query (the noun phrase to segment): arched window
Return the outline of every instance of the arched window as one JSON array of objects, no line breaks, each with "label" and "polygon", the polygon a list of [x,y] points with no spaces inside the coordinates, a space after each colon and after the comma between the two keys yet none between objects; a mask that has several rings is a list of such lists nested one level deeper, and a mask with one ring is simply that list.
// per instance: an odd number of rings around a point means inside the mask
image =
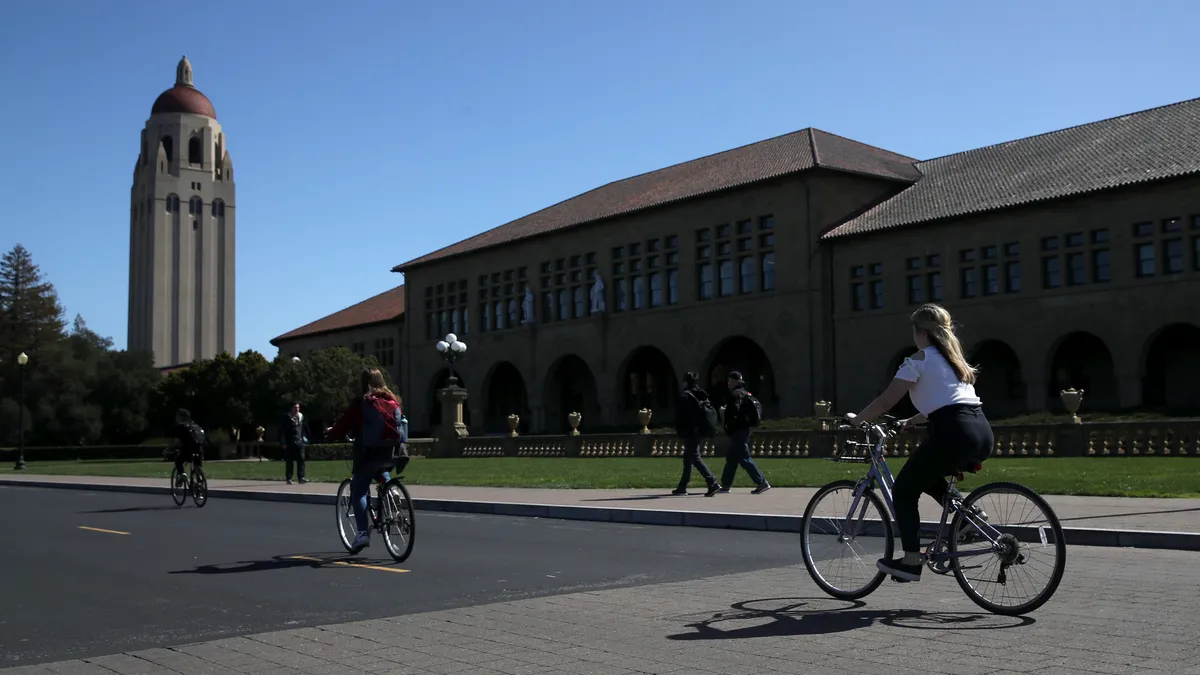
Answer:
[{"label": "arched window", "polygon": [[173,194],[167,196],[165,200],[165,211],[168,213],[179,213],[180,203],[178,196]]},{"label": "arched window", "polygon": [[197,137],[193,137],[189,139],[188,146],[188,163],[194,165],[202,163],[202,148],[200,139]]},{"label": "arched window", "polygon": [[173,162],[174,148],[174,144],[173,137],[167,135],[162,138],[161,143],[165,153],[168,163]]},{"label": "arched window", "polygon": [[213,201],[211,206],[212,212],[213,217],[224,217],[224,205],[223,200],[218,199]]},{"label": "arched window", "polygon": [[189,201],[189,214],[195,216],[201,215],[203,211],[202,202],[201,198],[197,196],[193,196]]}]

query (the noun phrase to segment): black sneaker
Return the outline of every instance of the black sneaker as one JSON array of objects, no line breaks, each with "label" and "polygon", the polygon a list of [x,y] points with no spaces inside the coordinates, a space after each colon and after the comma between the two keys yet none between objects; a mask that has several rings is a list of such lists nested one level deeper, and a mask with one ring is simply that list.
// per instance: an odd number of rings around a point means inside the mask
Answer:
[{"label": "black sneaker", "polygon": [[310,482],[309,480],[305,478],[301,478],[298,482],[301,484],[306,484]]},{"label": "black sneaker", "polygon": [[901,580],[911,582],[920,581],[922,569],[922,565],[909,565],[903,564],[901,560],[879,559],[876,564],[877,569]]},{"label": "black sneaker", "polygon": [[[706,497],[712,497],[720,491],[722,490],[721,486],[717,483],[712,483],[708,488],[705,494]],[[724,490],[724,492],[728,493],[728,490]]]},{"label": "black sneaker", "polygon": [[291,480],[290,478],[286,480],[286,484],[288,485],[292,485],[293,483],[292,478]]},{"label": "black sneaker", "polygon": [[771,489],[769,483],[764,482],[750,493],[756,495],[761,494]]},{"label": "black sneaker", "polygon": [[685,496],[688,494],[687,493],[686,489],[682,490],[678,489],[674,490],[669,494],[676,496]]},{"label": "black sneaker", "polygon": [[718,488],[717,492],[721,494],[729,494],[730,492],[730,488],[728,487],[722,487]]}]

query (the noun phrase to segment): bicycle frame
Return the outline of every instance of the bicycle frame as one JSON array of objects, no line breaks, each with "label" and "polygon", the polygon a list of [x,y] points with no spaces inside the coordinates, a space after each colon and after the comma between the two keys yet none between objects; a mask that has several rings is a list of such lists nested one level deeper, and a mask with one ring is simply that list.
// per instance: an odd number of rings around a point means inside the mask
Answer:
[{"label": "bicycle frame", "polygon": [[[937,535],[928,550],[927,558],[931,562],[945,563],[953,559],[994,553],[1004,548],[999,539],[1003,534],[988,523],[962,508],[961,500],[951,498],[943,507]],[[893,500],[894,478],[886,462],[885,441],[896,433],[880,424],[874,424],[867,427],[866,431],[868,443],[851,442],[847,445],[870,449],[867,457],[836,457],[834,461],[846,463],[870,463],[871,467],[866,476],[859,480],[856,486],[852,503],[848,511],[842,532],[850,532],[851,521],[861,505],[858,517],[859,525],[865,516],[868,503],[864,498],[865,492],[876,485],[894,524],[896,517]],[[948,524],[953,513],[961,514],[964,520],[987,541],[989,547],[951,552],[942,550]],[[1045,544],[1044,528],[1038,535]],[[872,436],[876,439],[872,444]]]}]

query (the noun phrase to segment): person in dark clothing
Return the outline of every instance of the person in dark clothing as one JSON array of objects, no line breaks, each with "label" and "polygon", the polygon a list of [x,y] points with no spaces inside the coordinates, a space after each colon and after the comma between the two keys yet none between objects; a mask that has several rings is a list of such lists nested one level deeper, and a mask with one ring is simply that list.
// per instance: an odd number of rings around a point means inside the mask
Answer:
[{"label": "person in dark clothing", "polygon": [[298,402],[294,403],[280,425],[280,445],[284,448],[285,470],[285,477],[288,485],[292,484],[293,463],[296,467],[296,475],[301,485],[308,482],[305,472],[305,447],[308,441],[309,432]]},{"label": "person in dark clothing", "polygon": [[708,393],[698,386],[698,374],[689,371],[684,378],[685,387],[681,393],[676,415],[676,429],[684,445],[683,464],[682,474],[677,489],[672,492],[673,495],[686,495],[691,476],[693,466],[697,469],[706,482],[708,487],[705,497],[713,497],[721,487],[713,474],[702,460],[700,449],[703,437],[712,435],[703,406],[705,402],[711,406]]},{"label": "person in dark clothing", "polygon": [[170,432],[170,437],[178,441],[179,449],[175,457],[175,469],[178,476],[184,474],[183,464],[188,461],[193,461],[196,466],[202,466],[204,445],[204,431],[193,421],[189,409],[179,409],[176,414],[175,421]]},{"label": "person in dark clothing", "polygon": [[730,442],[720,483],[720,492],[727,493],[735,478],[738,466],[744,468],[757,487],[753,490],[751,494],[761,494],[772,488],[750,455],[749,440],[752,427],[757,425],[761,417],[759,405],[756,399],[747,391],[741,374],[737,371],[730,371],[727,380],[730,391],[730,397],[723,416],[723,425]]}]

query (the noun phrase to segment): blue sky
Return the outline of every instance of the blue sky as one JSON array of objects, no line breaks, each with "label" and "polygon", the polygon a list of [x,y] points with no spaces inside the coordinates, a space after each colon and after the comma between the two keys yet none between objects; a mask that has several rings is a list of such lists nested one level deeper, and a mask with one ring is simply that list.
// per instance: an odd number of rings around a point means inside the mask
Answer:
[{"label": "blue sky", "polygon": [[69,318],[81,313],[93,329],[126,345],[129,192],[140,132],[156,95],[173,84],[176,61],[185,53],[194,65],[196,85],[214,102],[235,164],[238,194],[237,347],[275,355],[270,338],[403,282],[390,267],[615,179],[811,126],[912,156],[929,158],[1199,96],[1194,69],[1200,3],[1181,1],[854,2],[659,0],[540,0],[334,3],[214,0],[202,3],[39,0],[6,6],[0,25],[0,127],[6,130],[0,173],[0,249],[23,243],[59,291]]}]

